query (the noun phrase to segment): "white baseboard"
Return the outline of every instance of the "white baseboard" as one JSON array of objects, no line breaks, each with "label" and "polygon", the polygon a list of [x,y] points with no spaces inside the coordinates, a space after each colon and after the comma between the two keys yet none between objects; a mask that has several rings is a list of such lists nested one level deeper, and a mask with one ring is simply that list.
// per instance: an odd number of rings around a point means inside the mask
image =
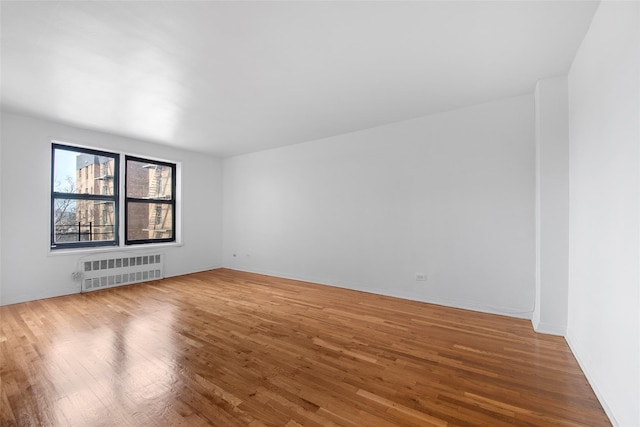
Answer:
[{"label": "white baseboard", "polygon": [[[278,272],[234,267],[223,267],[234,270],[258,274],[268,275],[288,279],[309,282],[353,290],[379,294],[450,307],[482,312],[492,314],[504,315],[510,317],[522,318],[531,320],[533,312],[517,312],[512,310],[493,307],[488,307],[485,305],[468,301],[459,301],[437,298],[418,299],[409,297],[405,295],[398,295],[388,291],[382,291],[375,289],[366,289],[356,284],[349,284],[336,281],[327,282],[319,278],[307,277],[300,277],[293,275],[282,274]],[[560,336],[564,337],[577,361],[605,412],[614,427],[622,427],[616,420],[612,412],[589,371],[587,366],[581,358],[571,340],[569,336],[569,332],[566,327],[544,323],[539,323],[534,326],[532,321],[532,326],[536,332]]]},{"label": "white baseboard", "polygon": [[369,288],[357,283],[352,283],[336,280],[325,280],[321,278],[311,277],[305,277],[266,270],[242,268],[233,266],[231,267],[224,267],[233,270],[272,276],[280,278],[302,281],[352,290],[387,296],[449,307],[462,309],[484,313],[524,319],[531,319],[533,311],[519,311],[516,309],[490,306],[472,301],[457,300],[437,297],[426,297],[411,295],[395,292],[389,289],[377,289]]},{"label": "white baseboard", "polygon": [[565,337],[567,331],[565,326],[556,325],[543,322],[535,323],[537,322],[532,321],[533,328],[535,332],[540,333]]},{"label": "white baseboard", "polygon": [[597,398],[604,410],[610,421],[614,427],[622,427],[617,421],[606,401],[603,395],[599,389],[592,375],[589,370],[587,365],[580,355],[572,341],[570,337],[569,330],[565,336],[565,340],[586,377]]}]

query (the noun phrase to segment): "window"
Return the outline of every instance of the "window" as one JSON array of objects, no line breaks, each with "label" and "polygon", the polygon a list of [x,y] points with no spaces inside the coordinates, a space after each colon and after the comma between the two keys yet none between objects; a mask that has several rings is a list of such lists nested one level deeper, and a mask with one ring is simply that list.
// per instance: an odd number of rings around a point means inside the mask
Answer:
[{"label": "window", "polygon": [[[122,239],[126,245],[171,242],[176,242],[176,164],[124,155],[124,171],[120,171],[121,154],[53,143],[52,149],[51,200],[51,250],[108,246],[119,246]],[[119,223],[124,218],[124,230],[120,230]],[[124,175],[124,186],[121,187],[120,174]],[[125,209],[119,210],[122,202]]]},{"label": "window", "polygon": [[51,211],[51,249],[109,246],[117,246],[119,241],[118,224],[119,187],[118,182],[119,172],[119,156],[113,153],[54,144],[52,148]]},{"label": "window", "polygon": [[135,244],[159,242],[175,242],[175,187],[176,165],[172,163],[161,162],[152,160],[126,156],[125,183],[125,244]]}]

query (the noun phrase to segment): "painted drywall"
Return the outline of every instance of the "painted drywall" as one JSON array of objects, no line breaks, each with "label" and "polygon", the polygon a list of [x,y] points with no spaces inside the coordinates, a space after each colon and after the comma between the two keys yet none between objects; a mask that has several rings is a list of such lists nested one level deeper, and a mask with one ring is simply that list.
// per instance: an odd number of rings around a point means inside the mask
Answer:
[{"label": "painted drywall", "polygon": [[640,62],[640,3],[604,1],[600,5],[569,72],[570,174],[570,220],[569,307],[567,340],[614,424],[622,426],[640,426],[640,356],[639,343],[640,327],[640,274],[639,270],[640,196],[640,135],[638,122],[640,118],[639,94]]},{"label": "painted drywall", "polygon": [[[2,199],[3,201],[2,192],[2,174],[0,169],[0,305],[2,305],[3,298],[2,295],[2,246],[1,242],[3,241],[2,234],[3,223],[2,220]],[[2,164],[2,140],[0,136],[0,167]],[[0,129],[2,129],[2,117],[0,114]]]},{"label": "painted drywall", "polygon": [[77,269],[77,263],[82,254],[75,253],[49,252],[50,172],[51,141],[53,140],[180,162],[182,170],[181,200],[182,246],[161,247],[166,256],[165,275],[172,276],[210,269],[221,266],[222,167],[221,160],[209,156],[87,130],[14,114],[3,113],[1,134],[2,148],[1,178],[2,190],[2,238],[1,242],[2,266],[2,305],[79,292],[80,284],[72,280],[71,273]]},{"label": "painted drywall", "polygon": [[537,83],[535,92],[536,106],[536,302],[533,317],[533,323],[535,331],[564,336],[566,332],[568,303],[569,207],[569,141],[568,118],[568,81],[566,75],[541,80]]},{"label": "painted drywall", "polygon": [[[472,309],[530,318],[533,309],[535,285],[534,210],[534,100],[531,94],[454,111],[297,145],[229,158],[224,160],[224,265],[231,268],[306,280],[354,289]],[[427,281],[416,281],[416,274],[425,274]]]}]

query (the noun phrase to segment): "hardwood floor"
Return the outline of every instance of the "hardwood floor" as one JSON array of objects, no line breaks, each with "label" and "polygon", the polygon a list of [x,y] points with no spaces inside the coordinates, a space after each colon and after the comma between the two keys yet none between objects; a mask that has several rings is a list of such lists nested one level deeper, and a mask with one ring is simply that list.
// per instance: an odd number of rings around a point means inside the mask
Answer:
[{"label": "hardwood floor", "polygon": [[0,307],[0,426],[171,426],[175,425],[256,426],[339,426],[552,425],[611,425],[562,337],[534,334],[529,321],[460,310],[301,282],[221,269],[143,284]]}]

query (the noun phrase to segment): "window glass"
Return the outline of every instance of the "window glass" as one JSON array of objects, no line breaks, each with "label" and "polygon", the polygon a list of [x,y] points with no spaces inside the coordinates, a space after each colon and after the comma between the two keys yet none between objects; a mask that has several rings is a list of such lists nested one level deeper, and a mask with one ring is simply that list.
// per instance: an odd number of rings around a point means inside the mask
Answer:
[{"label": "window glass", "polygon": [[125,231],[125,244],[136,244],[175,241],[175,180],[176,164],[126,156],[126,160]]},{"label": "window glass", "polygon": [[169,200],[173,199],[173,165],[166,165],[141,161],[128,160],[126,169],[127,177],[127,197],[134,198],[150,199]]},{"label": "window glass", "polygon": [[129,202],[127,205],[127,214],[128,219],[127,226],[127,240],[169,239],[173,238],[173,210],[171,204]]},{"label": "window glass", "polygon": [[54,203],[55,208],[54,213],[54,244],[74,242],[111,241],[116,240],[115,219],[115,203],[110,201],[82,200],[55,198]]},{"label": "window glass", "polygon": [[118,154],[56,144],[52,145],[51,205],[51,249],[118,245],[118,170],[119,158]]},{"label": "window glass", "polygon": [[114,195],[115,163],[115,158],[86,153],[60,148],[54,149],[54,164],[53,191],[64,193],[75,193],[109,195]]}]

